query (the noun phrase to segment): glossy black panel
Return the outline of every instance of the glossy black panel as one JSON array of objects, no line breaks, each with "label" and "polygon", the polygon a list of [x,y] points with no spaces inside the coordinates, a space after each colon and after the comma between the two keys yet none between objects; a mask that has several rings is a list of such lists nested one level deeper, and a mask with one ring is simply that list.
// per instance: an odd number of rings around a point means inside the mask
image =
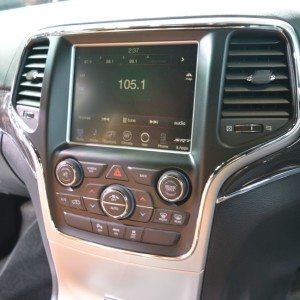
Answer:
[{"label": "glossy black panel", "polygon": [[296,169],[300,167],[300,142],[298,141],[289,147],[281,150],[257,161],[245,167],[237,172],[229,178],[227,180],[222,187],[219,193],[219,198],[227,196],[244,188],[246,188],[254,184],[262,182],[264,180],[268,180],[274,176],[285,176],[284,172]]},{"label": "glossy black panel", "polygon": [[113,46],[109,45],[87,46],[81,46],[75,47],[74,69],[73,98],[71,140],[78,143],[103,144],[112,146],[135,147],[147,149],[151,148],[164,150],[185,151],[190,151],[191,131],[194,103],[194,95],[197,54],[197,42],[193,44],[177,44],[143,45],[133,44]]},{"label": "glossy black panel", "polygon": [[300,192],[300,173],[265,185],[252,191],[232,198],[217,205],[215,212],[209,247],[203,286],[202,299],[216,299],[220,300],[233,299],[287,299],[287,294],[292,282],[293,277],[300,264],[300,242],[299,238],[300,222],[299,214],[300,208],[299,196]]}]

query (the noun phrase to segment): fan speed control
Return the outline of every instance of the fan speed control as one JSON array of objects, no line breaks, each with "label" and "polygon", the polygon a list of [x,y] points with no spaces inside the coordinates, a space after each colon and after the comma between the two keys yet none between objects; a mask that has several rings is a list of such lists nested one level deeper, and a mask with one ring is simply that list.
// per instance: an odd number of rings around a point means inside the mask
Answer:
[{"label": "fan speed control", "polygon": [[116,184],[108,187],[103,191],[100,200],[101,206],[106,215],[116,219],[124,219],[130,216],[134,210],[135,204],[134,198],[130,190],[125,187],[121,185],[116,185]]}]

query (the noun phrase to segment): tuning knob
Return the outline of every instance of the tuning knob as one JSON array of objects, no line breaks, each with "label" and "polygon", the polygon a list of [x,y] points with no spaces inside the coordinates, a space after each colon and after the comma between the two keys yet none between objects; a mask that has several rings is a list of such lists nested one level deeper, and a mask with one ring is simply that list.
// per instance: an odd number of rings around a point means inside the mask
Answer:
[{"label": "tuning knob", "polygon": [[108,187],[102,192],[100,200],[101,206],[106,215],[116,219],[122,219],[126,218],[130,216],[134,209],[135,205],[134,197],[128,189],[121,185],[112,185]]},{"label": "tuning knob", "polygon": [[186,176],[182,173],[174,170],[175,171],[168,171],[164,173],[163,173],[158,182],[157,187],[158,192],[162,199],[173,203],[182,201],[186,199],[190,191],[190,187],[189,182]]},{"label": "tuning knob", "polygon": [[71,159],[66,159],[58,163],[56,167],[56,177],[58,181],[62,186],[69,187],[74,187],[79,186],[83,179],[83,174],[81,166],[76,160],[69,158]]}]

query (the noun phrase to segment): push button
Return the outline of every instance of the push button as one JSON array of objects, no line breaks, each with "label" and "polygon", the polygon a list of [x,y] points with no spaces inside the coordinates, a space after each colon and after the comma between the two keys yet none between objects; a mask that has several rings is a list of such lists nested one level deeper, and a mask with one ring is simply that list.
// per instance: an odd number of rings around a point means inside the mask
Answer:
[{"label": "push button", "polygon": [[84,176],[90,178],[95,178],[100,176],[105,169],[107,165],[105,164],[98,163],[80,162],[82,166],[84,172]]},{"label": "push button", "polygon": [[106,176],[106,178],[111,179],[124,181],[128,181],[128,178],[125,172],[121,166],[119,165],[113,165],[109,171]]},{"label": "push button", "polygon": [[59,203],[64,206],[68,207],[69,205],[69,196],[65,194],[56,193],[56,198]]},{"label": "push button", "polygon": [[80,196],[69,196],[69,205],[70,207],[82,210],[84,210],[84,207],[81,199]]},{"label": "push button", "polygon": [[100,197],[100,193],[104,187],[103,185],[95,184],[87,184],[86,188],[85,188],[83,196],[86,197],[95,199],[99,199]]},{"label": "push button", "polygon": [[91,219],[93,231],[94,232],[101,235],[106,235],[107,237],[108,233],[108,229],[107,224],[105,221],[95,220],[97,219]]},{"label": "push button", "polygon": [[125,238],[125,239],[133,241],[141,241],[142,237],[143,229],[138,227],[126,227]]},{"label": "push button", "polygon": [[169,224],[171,219],[172,211],[170,211],[162,209],[157,209],[155,212],[155,214],[153,222],[160,223]]},{"label": "push button", "polygon": [[148,228],[144,230],[143,238],[142,241],[146,243],[169,246],[175,245],[178,241],[180,237],[180,234],[176,232],[168,231],[156,230]]},{"label": "push button", "polygon": [[109,236],[119,238],[123,238],[125,234],[125,226],[120,224],[118,224],[108,223],[108,228]]},{"label": "push button", "polygon": [[103,214],[103,213],[100,207],[100,201],[98,199],[94,199],[83,197],[84,204],[87,210],[88,211],[92,213],[99,214]]},{"label": "push button", "polygon": [[185,212],[181,212],[177,211],[178,212],[173,212],[170,224],[175,225],[185,225],[187,218],[187,214]]},{"label": "push button", "polygon": [[130,219],[135,221],[142,222],[149,222],[149,221],[151,218],[153,211],[153,209],[149,207],[144,207],[136,206],[134,213]]},{"label": "push button", "polygon": [[126,206],[121,204],[115,204],[104,202],[102,202],[102,206],[105,213],[114,218],[116,218],[120,216],[121,215],[123,215],[126,210]]},{"label": "push button", "polygon": [[152,209],[153,205],[152,199],[150,195],[150,194],[144,191],[136,190],[133,189],[131,190],[133,194],[136,201],[136,205],[141,206],[151,207]]},{"label": "push button", "polygon": [[158,171],[157,170],[145,169],[140,168],[128,167],[128,169],[131,174],[136,182],[145,185],[149,185],[150,187],[153,183],[154,178],[156,175]]},{"label": "push button", "polygon": [[71,214],[73,213],[64,212],[64,217],[67,224],[72,227],[87,231],[92,231],[92,228],[90,218],[84,217],[79,215]]}]

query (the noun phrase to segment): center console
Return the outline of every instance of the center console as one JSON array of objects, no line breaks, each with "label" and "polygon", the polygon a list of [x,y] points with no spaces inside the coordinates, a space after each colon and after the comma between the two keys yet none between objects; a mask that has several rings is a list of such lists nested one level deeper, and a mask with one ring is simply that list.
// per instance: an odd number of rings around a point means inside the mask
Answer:
[{"label": "center console", "polygon": [[[253,146],[257,146],[259,141],[266,141],[281,132],[256,135],[256,131],[234,132],[234,138],[240,145],[230,144],[219,132],[225,129],[229,132],[234,129],[222,121],[239,123],[250,127],[261,119],[253,119],[261,110],[257,103],[257,92],[267,104],[264,109],[276,109],[263,116],[269,123],[271,112],[274,117],[288,116],[289,111],[281,111],[279,106],[268,108],[274,101],[269,99],[279,86],[264,87],[270,82],[269,75],[261,82],[251,82],[239,73],[240,67],[249,68],[244,71],[254,75],[267,73],[260,70],[262,62],[252,61],[253,43],[259,43],[263,58],[268,54],[263,46],[271,39],[277,39],[282,53],[284,49],[283,37],[273,31],[268,32],[267,41],[261,32],[245,32],[242,39],[234,38],[235,30],[228,28],[187,28],[182,29],[130,30],[75,33],[51,38],[48,61],[52,61],[52,82],[44,95],[51,105],[47,108],[41,107],[41,117],[46,110],[47,130],[47,190],[50,209],[55,226],[60,232],[88,242],[141,254],[164,256],[173,258],[184,257],[193,251],[197,240],[197,222],[203,188],[209,177],[219,164]],[[226,98],[221,104],[219,87],[224,83],[221,70],[227,67],[231,73],[226,77],[224,90]],[[234,48],[228,54],[235,58],[233,63],[223,64],[229,38]],[[235,104],[228,114],[228,102]],[[290,98],[285,87],[282,97]],[[288,80],[288,73],[278,79]],[[239,62],[240,57],[248,62]],[[281,62],[280,68],[287,66]],[[251,41],[253,35],[257,40]]]},{"label": "center console", "polygon": [[[173,32],[163,31],[144,34],[133,32],[129,33],[109,34],[68,37],[67,51],[70,55],[70,76],[68,87],[66,134],[65,143],[55,150],[51,162],[51,181],[50,198],[55,200],[50,205],[57,228],[64,233],[85,240],[110,247],[142,253],[173,257],[184,255],[191,250],[200,202],[200,186],[197,182],[197,171],[192,153],[198,139],[193,139],[195,101],[197,81],[197,63],[199,40],[203,33],[199,30]],[[118,44],[111,41],[117,36]]]},{"label": "center console", "polygon": [[227,179],[236,174],[235,184],[227,181],[227,189],[235,193],[247,190],[248,183],[239,179],[244,169],[256,177],[248,166],[259,159],[267,169],[265,157],[288,146],[298,135],[299,122],[295,84],[298,56],[293,40],[297,40],[292,30],[280,21],[242,20],[226,20],[184,20],[184,25],[179,25],[178,20],[161,20],[163,25],[159,27],[156,21],[144,23],[104,24],[99,30],[95,24],[85,25],[83,30],[79,27],[57,28],[33,37],[26,46],[12,96],[13,105],[16,109],[12,115],[18,122],[15,126],[20,142],[35,173],[38,186],[35,197],[40,204],[41,218],[44,222],[45,234],[59,283],[60,298],[102,299],[160,299],[162,295],[171,299],[198,299],[206,263],[206,258],[215,208],[219,200],[219,192]]}]

